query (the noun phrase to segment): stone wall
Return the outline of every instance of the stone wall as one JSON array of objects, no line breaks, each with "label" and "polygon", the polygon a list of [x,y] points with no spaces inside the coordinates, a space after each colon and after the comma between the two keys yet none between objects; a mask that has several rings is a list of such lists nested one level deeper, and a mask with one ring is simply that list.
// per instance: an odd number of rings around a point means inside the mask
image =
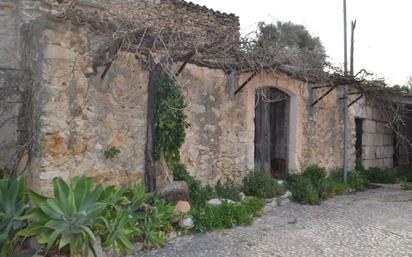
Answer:
[{"label": "stone wall", "polygon": [[[149,73],[142,63],[134,55],[123,53],[116,60],[103,79],[100,79],[104,68],[99,68],[98,73],[91,77],[91,63],[88,55],[103,39],[98,35],[94,34],[84,22],[74,19],[71,13],[79,13],[110,20],[119,19],[135,22],[137,27],[158,26],[174,27],[205,41],[216,34],[238,36],[239,20],[236,16],[222,13],[184,1],[170,0],[155,1],[79,0],[74,9],[67,12],[69,19],[56,21],[48,14],[60,12],[67,2],[58,3],[52,1],[52,6],[42,5],[39,1],[19,0],[0,0],[0,21],[6,25],[0,27],[0,87],[7,100],[7,105],[1,104],[1,111],[13,116],[0,129],[0,157],[5,157],[7,164],[11,158],[16,156],[16,149],[26,149],[24,156],[28,169],[29,183],[45,192],[49,192],[51,179],[56,176],[67,178],[81,174],[93,177],[98,181],[111,184],[120,184],[142,181],[144,165],[144,151],[146,127],[146,93]],[[104,151],[111,147],[117,147],[121,152],[115,159],[104,159]],[[216,166],[226,165],[224,161]]]},{"label": "stone wall", "polygon": [[238,180],[246,173],[248,169],[253,167],[253,158],[251,159],[246,119],[247,112],[245,104],[246,98],[244,95],[234,96],[234,87],[237,83],[236,77],[232,76],[227,77],[223,71],[199,67],[192,65],[188,65],[179,80],[186,98],[188,105],[186,112],[188,116],[188,120],[191,126],[187,131],[186,140],[181,150],[182,160],[186,165],[190,173],[198,178],[205,184],[214,184],[220,179],[225,178],[229,178],[233,180]]},{"label": "stone wall", "polygon": [[[67,178],[78,175],[84,175],[92,177],[97,181],[107,184],[124,184],[141,181],[143,177],[144,147],[145,143],[148,72],[134,55],[124,53],[117,58],[103,80],[101,77],[103,69],[95,76],[87,78],[83,67],[87,67],[87,60],[81,58],[90,41],[94,40],[93,34],[86,28],[72,25],[68,22],[56,22],[46,18],[40,18],[25,26],[23,45],[25,50],[23,54],[26,69],[31,71],[31,76],[27,78],[25,86],[27,90],[25,96],[26,137],[31,145],[30,165],[31,183],[42,191],[47,193],[50,188],[50,181],[57,176]],[[114,146],[122,152],[114,158],[105,159],[104,151]]]},{"label": "stone wall", "polygon": [[22,61],[21,54],[21,36],[20,29],[23,24],[45,13],[39,6],[39,2],[28,0],[0,0],[0,170],[4,168],[11,169],[16,169],[19,173],[24,167],[24,160],[19,167],[19,161],[23,159],[27,160],[26,155],[24,144],[20,131],[21,116],[22,96],[24,89],[21,85],[22,84],[23,72],[21,68]]},{"label": "stone wall", "polygon": [[393,168],[393,131],[387,124],[388,122],[378,110],[369,105],[365,101],[361,101],[353,107],[356,112],[355,116],[362,119],[362,163],[365,168],[374,167],[389,168]]},{"label": "stone wall", "polygon": [[[50,181],[57,176],[67,178],[78,175],[92,176],[96,181],[108,184],[122,184],[141,181],[144,174],[144,149],[146,141],[146,125],[147,91],[149,72],[141,60],[134,55],[122,52],[105,74],[101,66],[93,76],[89,55],[103,39],[87,26],[72,20],[57,21],[46,17],[35,18],[43,12],[36,1],[0,1],[0,21],[6,21],[6,29],[0,28],[0,42],[12,49],[0,50],[0,88],[8,90],[6,94],[7,104],[0,107],[13,117],[6,126],[0,127],[0,154],[10,158],[17,148],[24,146],[28,149],[24,156],[28,164],[29,183],[43,192],[50,193]],[[187,131],[186,140],[181,150],[181,156],[190,173],[206,184],[215,184],[219,179],[229,178],[239,182],[254,165],[254,142],[255,90],[261,87],[276,87],[290,96],[287,166],[290,172],[297,172],[312,164],[317,164],[331,170],[343,167],[343,125],[341,91],[337,88],[316,105],[310,105],[329,88],[312,89],[314,85],[308,84],[281,73],[265,72],[254,77],[239,94],[235,95],[235,91],[251,74],[229,75],[220,70],[210,69],[188,64],[178,79],[188,104],[186,111],[191,126]],[[207,39],[217,32],[238,37],[239,18],[182,1],[172,0],[133,1],[107,0],[101,1],[79,0],[76,9],[91,15],[107,15],[108,9],[126,19],[133,18],[138,23],[148,19],[168,23],[168,26],[177,26],[201,39]],[[350,167],[355,165],[355,117],[364,118],[364,166],[390,166],[390,134],[380,119],[369,115],[369,109],[362,109],[358,104],[350,108]],[[105,158],[104,151],[112,147],[119,149],[121,154],[113,158]],[[6,57],[10,52],[19,59]]]},{"label": "stone wall", "polygon": [[[343,163],[343,126],[342,107],[340,97],[340,91],[335,90],[313,107],[311,105],[316,99],[328,89],[322,89],[312,90],[311,85],[280,73],[267,72],[257,76],[244,88],[242,94],[247,94],[247,101],[244,103],[247,107],[248,157],[253,163],[254,153],[254,136],[255,96],[256,89],[260,87],[274,87],[281,90],[290,96],[289,125],[288,150],[288,168],[290,172],[297,172],[312,164],[317,164],[329,170],[333,170],[342,167]],[[354,167],[355,157],[354,145],[355,140],[351,136],[350,147],[350,164]],[[238,82],[241,83],[248,78],[249,74],[243,74]],[[354,130],[354,121],[350,121],[350,131]]]},{"label": "stone wall", "polygon": [[19,23],[17,2],[12,1],[0,1],[0,171],[4,168],[12,168],[13,162],[17,151],[18,139],[17,127],[18,115],[20,108],[20,100],[18,87],[19,69],[19,47],[18,32],[17,28]]}]

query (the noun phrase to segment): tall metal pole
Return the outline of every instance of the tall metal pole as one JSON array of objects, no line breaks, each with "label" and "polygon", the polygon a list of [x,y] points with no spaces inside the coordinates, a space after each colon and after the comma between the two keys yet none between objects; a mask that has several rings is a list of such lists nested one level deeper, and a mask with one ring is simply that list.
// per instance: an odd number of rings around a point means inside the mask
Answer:
[{"label": "tall metal pole", "polygon": [[[343,91],[343,103],[344,129],[344,155],[343,157],[344,161],[343,165],[344,171],[344,180],[345,184],[347,182],[348,172],[348,143],[349,139],[348,134],[348,125],[349,121],[348,112],[348,85],[345,85]],[[347,17],[346,0],[343,0],[344,23],[344,75],[347,76],[348,74],[347,51]]]}]

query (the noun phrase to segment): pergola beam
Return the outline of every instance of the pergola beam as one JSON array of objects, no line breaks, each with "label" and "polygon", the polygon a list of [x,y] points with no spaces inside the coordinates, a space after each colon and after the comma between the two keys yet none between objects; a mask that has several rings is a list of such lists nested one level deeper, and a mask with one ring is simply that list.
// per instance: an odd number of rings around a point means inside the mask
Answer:
[{"label": "pergola beam", "polygon": [[237,89],[236,90],[234,93],[236,96],[252,79],[259,73],[256,71],[257,70],[253,71],[252,75],[247,79],[245,80],[247,81],[243,82],[241,86]]},{"label": "pergola beam", "polygon": [[311,104],[312,107],[316,105],[319,102],[325,97],[333,91],[337,86],[336,85],[332,87],[319,97],[316,101]]},{"label": "pergola beam", "polygon": [[361,99],[364,95],[362,94],[359,96],[348,105],[349,108],[351,106]]}]

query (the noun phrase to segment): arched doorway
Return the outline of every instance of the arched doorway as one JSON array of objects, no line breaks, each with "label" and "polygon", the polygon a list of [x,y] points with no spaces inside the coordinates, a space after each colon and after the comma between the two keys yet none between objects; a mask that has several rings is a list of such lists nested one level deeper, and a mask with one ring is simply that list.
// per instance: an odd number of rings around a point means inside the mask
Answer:
[{"label": "arched doorway", "polygon": [[255,95],[255,155],[254,160],[255,170],[267,171],[271,173],[274,178],[283,179],[286,175],[288,171],[288,166],[289,156],[288,152],[289,130],[289,122],[290,96],[276,88],[265,87],[265,88],[257,88]]}]

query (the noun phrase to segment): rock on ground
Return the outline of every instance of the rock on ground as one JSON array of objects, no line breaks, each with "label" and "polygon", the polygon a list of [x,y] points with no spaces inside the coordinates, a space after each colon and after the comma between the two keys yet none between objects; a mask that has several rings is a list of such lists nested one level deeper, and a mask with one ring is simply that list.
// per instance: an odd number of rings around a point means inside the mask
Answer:
[{"label": "rock on ground", "polygon": [[189,201],[189,191],[187,183],[184,181],[176,181],[164,186],[164,187],[161,191],[161,193],[168,202]]}]

